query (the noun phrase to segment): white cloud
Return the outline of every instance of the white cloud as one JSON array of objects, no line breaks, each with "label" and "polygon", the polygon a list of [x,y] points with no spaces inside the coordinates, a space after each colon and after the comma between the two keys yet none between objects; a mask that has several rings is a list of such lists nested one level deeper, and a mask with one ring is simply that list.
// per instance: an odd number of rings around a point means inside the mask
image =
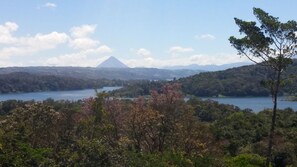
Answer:
[{"label": "white cloud", "polygon": [[7,22],[3,25],[0,25],[0,44],[10,44],[11,48],[12,46],[25,47],[32,47],[38,50],[38,48],[43,49],[50,49],[62,43],[66,43],[69,38],[68,35],[64,33],[52,32],[48,34],[43,34],[39,33],[34,36],[16,37],[15,37],[11,34],[18,29],[18,25],[15,23],[11,22]]},{"label": "white cloud", "polygon": [[67,42],[69,38],[67,34],[64,33],[52,32],[48,34],[41,34],[39,33],[32,37],[23,37],[19,38],[17,43],[21,45],[28,46],[32,47],[37,48],[40,50],[51,49],[55,48],[58,45]]},{"label": "white cloud", "polygon": [[48,2],[47,3],[46,2],[44,6],[48,8],[56,8],[58,6],[54,3]]},{"label": "white cloud", "polygon": [[37,49],[33,49],[26,47],[7,47],[0,50],[0,56],[1,54],[0,59],[4,60],[3,59],[9,60],[8,59],[12,56],[20,56],[33,54],[36,50]]},{"label": "white cloud", "polygon": [[78,38],[74,39],[69,42],[69,46],[76,49],[87,49],[96,47],[101,42],[92,39],[90,38]]},{"label": "white cloud", "polygon": [[143,48],[139,48],[141,49],[136,50],[136,54],[139,56],[144,57],[142,58],[147,58],[151,57],[151,52],[147,49]]},{"label": "white cloud", "polygon": [[112,52],[112,49],[105,45],[104,45],[94,49],[89,49],[78,52],[67,54],[61,55],[56,57],[52,57],[46,60],[47,61],[43,64],[45,65],[58,66],[78,66],[89,67],[93,67],[97,66],[101,62],[107,59],[109,57],[104,55]]},{"label": "white cloud", "polygon": [[96,29],[96,25],[82,25],[80,26],[71,28],[70,31],[72,37],[75,38],[83,38],[89,36],[89,35],[94,33]]},{"label": "white cloud", "polygon": [[67,49],[71,48],[80,50],[73,50],[74,52],[69,54],[65,54],[61,53],[61,55],[56,57],[48,58],[45,60],[51,52],[46,52],[45,56],[33,62],[29,59],[23,64],[27,64],[48,65],[61,65],[68,66],[66,65],[87,66],[93,66],[100,62],[103,56],[112,52],[112,49],[106,45],[101,45],[100,47],[100,42],[91,38],[91,35],[96,31],[96,25],[84,25],[72,27],[69,34],[62,32],[58,32],[54,31],[49,33],[41,34],[43,33],[38,33],[34,35],[18,36],[14,36],[13,33],[18,30],[19,26],[13,22],[7,22],[1,25],[0,26],[0,66],[5,67],[3,66],[19,65],[16,60],[21,56],[43,55],[45,54],[39,54],[43,51],[53,50],[55,54],[60,50],[55,50],[59,45]]},{"label": "white cloud", "polygon": [[1,58],[8,58],[11,56],[22,56],[31,55],[40,51],[42,51],[56,48],[59,44],[65,43],[67,41],[68,37],[66,34],[62,33],[53,32],[53,33],[43,35],[41,34],[37,34],[37,35],[33,37],[29,37],[13,38],[15,39],[13,43],[11,43],[11,46],[0,49],[0,52]]},{"label": "white cloud", "polygon": [[74,27],[70,29],[70,33],[72,38],[69,43],[69,46],[76,49],[88,49],[97,47],[100,43],[98,40],[95,40],[89,37],[90,35],[94,33],[96,29],[96,25],[81,25],[83,26]]},{"label": "white cloud", "polygon": [[8,22],[4,23],[4,25],[0,25],[0,44],[9,44],[14,42],[16,40],[13,38],[11,33],[17,30],[18,29],[18,25],[16,23],[12,22]]},{"label": "white cloud", "polygon": [[8,22],[4,23],[4,25],[0,25],[0,33],[3,34],[8,34],[17,30],[18,29],[18,25],[16,23],[12,22]]},{"label": "white cloud", "polygon": [[214,35],[210,34],[203,34],[201,35],[196,35],[195,37],[196,39],[209,40],[215,40],[216,38]]},{"label": "white cloud", "polygon": [[194,51],[194,49],[189,47],[188,48],[179,46],[173,46],[175,47],[171,47],[169,50],[170,53],[175,54],[181,53],[190,52]]},{"label": "white cloud", "polygon": [[97,54],[95,53],[101,54],[112,53],[113,51],[111,48],[106,45],[103,45],[99,47],[94,49],[90,49],[83,51],[87,54],[94,54],[92,53]]},{"label": "white cloud", "polygon": [[37,52],[50,49],[54,49],[55,48],[59,45],[67,42],[69,38],[67,34],[64,33],[52,32],[48,34],[37,34],[34,36],[15,37],[11,34],[14,32],[18,29],[18,25],[15,23],[11,22],[7,22],[3,24],[5,25],[0,25],[0,44],[5,44],[0,50],[0,55],[1,55],[0,59],[7,59],[11,56],[20,56],[31,55]]}]

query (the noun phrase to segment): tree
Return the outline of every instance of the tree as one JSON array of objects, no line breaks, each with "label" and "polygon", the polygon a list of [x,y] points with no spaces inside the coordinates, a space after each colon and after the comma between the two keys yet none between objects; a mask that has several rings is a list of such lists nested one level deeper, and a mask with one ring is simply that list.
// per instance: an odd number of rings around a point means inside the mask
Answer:
[{"label": "tree", "polygon": [[32,104],[26,104],[25,106],[17,108],[11,112],[11,114],[5,117],[4,121],[0,121],[0,140],[3,145],[2,148],[3,154],[0,153],[0,166],[50,166],[49,164],[52,160],[50,155],[54,153],[59,144],[60,138],[59,133],[59,126],[61,119],[62,114],[56,111],[49,106],[45,105],[41,103],[36,103]]},{"label": "tree", "polygon": [[253,8],[253,12],[261,26],[257,26],[257,23],[253,21],[245,21],[235,18],[235,22],[239,27],[239,32],[245,35],[243,38],[236,38],[232,35],[229,39],[230,43],[235,47],[240,55],[243,55],[253,62],[260,65],[268,67],[271,73],[270,80],[264,83],[270,87],[273,103],[271,127],[269,137],[268,151],[267,154],[266,167],[270,164],[271,160],[271,156],[276,117],[278,93],[282,84],[282,75],[286,69],[292,62],[292,57],[297,54],[297,39],[296,35],[297,27],[297,22],[292,20],[288,21],[285,23],[280,22],[278,18],[270,15],[261,9],[257,8]]}]

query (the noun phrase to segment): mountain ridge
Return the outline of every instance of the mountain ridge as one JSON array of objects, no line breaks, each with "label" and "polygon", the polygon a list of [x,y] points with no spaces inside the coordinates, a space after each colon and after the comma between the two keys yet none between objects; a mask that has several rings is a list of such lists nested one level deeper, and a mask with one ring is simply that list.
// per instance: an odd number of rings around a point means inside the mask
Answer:
[{"label": "mountain ridge", "polygon": [[7,74],[15,72],[25,72],[33,74],[44,75],[52,75],[64,77],[69,77],[83,79],[109,79],[132,80],[169,80],[176,79],[193,75],[202,71],[194,70],[171,70],[152,68],[106,68],[84,67],[60,67],[40,66],[35,67],[10,67],[0,68],[0,74]]},{"label": "mountain ridge", "polygon": [[[141,83],[141,82],[129,85],[129,86],[119,90],[114,91],[115,94],[122,96],[133,97],[139,95],[148,95],[151,90],[159,90],[164,84],[168,84],[177,83],[181,85],[183,93],[187,95],[193,95],[199,97],[253,97],[270,96],[270,90],[262,85],[264,81],[269,79],[269,72],[267,68],[263,66],[259,65],[247,65],[228,69],[227,70],[211,72],[202,72],[191,76],[185,77],[175,80],[169,82]],[[290,65],[282,77],[288,79],[285,86],[280,90],[280,95],[292,95],[297,94],[297,59],[293,59],[293,64]]]},{"label": "mountain ridge", "polygon": [[[191,76],[179,79],[177,82],[182,84],[183,89],[184,93],[202,97],[206,97],[215,96],[215,97],[222,96],[238,97],[251,96],[270,96],[270,90],[263,85],[263,81],[269,80],[271,72],[269,68],[259,65],[249,65],[229,69],[222,71],[209,72],[205,72]],[[280,95],[287,94],[292,94],[297,93],[297,59],[293,59],[293,64],[289,65],[286,71],[282,76],[282,79],[290,79],[284,87],[280,91]]]},{"label": "mountain ridge", "polygon": [[162,68],[164,69],[168,69],[172,70],[183,69],[193,70],[210,71],[218,71],[225,70],[231,68],[239,67],[253,64],[249,62],[240,62],[238,63],[234,63],[218,65],[203,65],[193,64],[187,65],[181,66],[183,65],[171,66],[166,66]]}]

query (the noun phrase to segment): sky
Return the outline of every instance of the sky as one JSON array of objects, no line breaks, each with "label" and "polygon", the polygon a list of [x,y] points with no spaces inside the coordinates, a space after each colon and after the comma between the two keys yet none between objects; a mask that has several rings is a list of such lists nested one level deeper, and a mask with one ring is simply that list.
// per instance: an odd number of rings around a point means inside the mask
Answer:
[{"label": "sky", "polygon": [[50,1],[44,0],[1,0],[0,5],[0,67],[17,66],[72,66],[95,67],[109,57],[114,56],[130,67],[155,67],[159,68],[169,66],[194,64],[203,65],[218,65],[241,62],[249,62],[246,58],[239,56],[227,39],[231,36],[240,36],[238,29],[234,22],[234,17],[249,21],[256,21],[252,11],[253,7],[260,8],[283,21],[297,20],[296,8],[297,1],[293,0],[187,0],[54,0]]}]

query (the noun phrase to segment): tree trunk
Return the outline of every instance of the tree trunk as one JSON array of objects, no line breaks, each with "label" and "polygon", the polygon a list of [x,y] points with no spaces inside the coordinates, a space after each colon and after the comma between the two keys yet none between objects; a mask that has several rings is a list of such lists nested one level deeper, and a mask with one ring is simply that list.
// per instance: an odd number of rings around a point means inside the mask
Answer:
[{"label": "tree trunk", "polygon": [[272,150],[274,135],[275,128],[276,116],[277,109],[278,91],[279,91],[281,71],[279,69],[277,72],[277,78],[276,82],[273,86],[272,92],[273,104],[273,111],[272,116],[271,127],[269,137],[268,149],[266,163],[265,167],[269,167],[269,165],[272,160]]}]

